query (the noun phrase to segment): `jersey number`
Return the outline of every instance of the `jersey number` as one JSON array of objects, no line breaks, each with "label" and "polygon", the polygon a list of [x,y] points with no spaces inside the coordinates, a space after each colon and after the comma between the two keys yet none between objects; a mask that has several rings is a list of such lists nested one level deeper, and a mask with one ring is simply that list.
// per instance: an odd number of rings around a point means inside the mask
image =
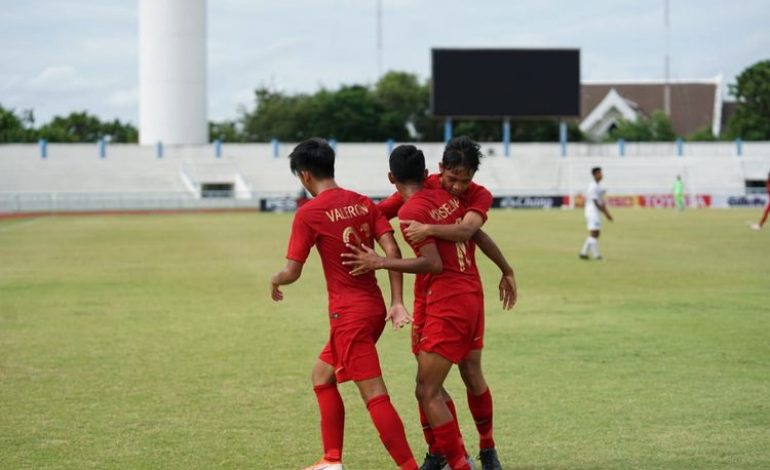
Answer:
[{"label": "jersey number", "polygon": [[368,223],[363,223],[365,224],[360,225],[357,230],[354,226],[347,226],[343,231],[342,237],[345,244],[351,244],[355,246],[358,246],[371,239],[371,232],[370,227]]}]

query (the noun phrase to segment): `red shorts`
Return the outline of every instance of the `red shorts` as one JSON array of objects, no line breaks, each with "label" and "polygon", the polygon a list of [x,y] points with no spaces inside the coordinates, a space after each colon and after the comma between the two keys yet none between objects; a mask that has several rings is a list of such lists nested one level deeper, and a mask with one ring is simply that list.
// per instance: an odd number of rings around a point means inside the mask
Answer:
[{"label": "red shorts", "polygon": [[375,345],[385,327],[385,313],[384,305],[376,307],[375,313],[369,313],[365,316],[358,314],[354,316],[349,313],[330,313],[331,332],[329,340],[319,355],[320,360],[334,367],[337,382],[342,383],[350,380],[359,381],[382,376],[377,350]]},{"label": "red shorts", "polygon": [[[483,348],[484,322],[484,307],[483,292],[456,295],[431,303],[427,305],[425,321],[417,335],[416,344],[412,350],[436,353],[456,364],[466,357],[470,351]],[[413,342],[415,333],[413,329]]]}]

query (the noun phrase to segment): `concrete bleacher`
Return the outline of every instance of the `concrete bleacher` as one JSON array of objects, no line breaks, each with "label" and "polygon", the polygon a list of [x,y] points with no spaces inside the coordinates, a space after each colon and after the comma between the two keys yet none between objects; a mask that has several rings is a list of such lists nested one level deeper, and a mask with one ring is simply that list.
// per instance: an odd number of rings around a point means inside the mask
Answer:
[{"label": "concrete bleacher", "polygon": [[[294,143],[281,143],[277,158],[270,144],[224,144],[218,159],[213,146],[166,147],[161,158],[156,155],[156,148],[136,145],[108,145],[105,158],[100,158],[97,144],[50,144],[45,158],[41,158],[38,145],[0,145],[0,212],[18,211],[29,205],[23,202],[35,200],[34,211],[45,206],[45,201],[57,200],[59,210],[67,210],[68,204],[86,209],[165,206],[188,207],[234,204],[243,207],[257,207],[261,197],[296,197],[302,187],[290,172],[287,157]],[[621,157],[618,144],[568,144],[566,156],[562,156],[559,144],[541,143],[511,144],[509,157],[504,156],[503,144],[497,142],[481,144],[485,157],[475,180],[499,196],[572,195],[583,193],[590,180],[590,167],[601,166],[604,170],[606,187],[609,194],[668,194],[677,175],[682,175],[688,192],[694,194],[744,195],[747,180],[764,180],[770,170],[770,143],[743,143],[740,157],[735,143],[687,143],[678,157],[675,143],[627,143]],[[394,190],[388,181],[388,148],[386,144],[339,143],[337,147],[336,178],[341,185],[374,197],[390,194]],[[233,184],[238,202],[202,201],[201,188],[208,183]],[[424,151],[430,172],[437,171],[443,148],[441,143],[417,144]]]}]

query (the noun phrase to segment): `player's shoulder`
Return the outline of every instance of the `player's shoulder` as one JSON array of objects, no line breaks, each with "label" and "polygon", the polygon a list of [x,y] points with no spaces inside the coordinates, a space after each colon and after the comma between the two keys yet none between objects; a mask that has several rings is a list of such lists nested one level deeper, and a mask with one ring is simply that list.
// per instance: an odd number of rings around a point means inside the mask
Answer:
[{"label": "player's shoulder", "polygon": [[442,174],[437,173],[433,173],[428,176],[423,182],[423,187],[426,189],[441,189],[441,183],[440,179]]},{"label": "player's shoulder", "polygon": [[486,187],[475,182],[471,182],[468,187],[467,192],[469,197],[487,196],[491,197],[491,193]]},{"label": "player's shoulder", "polygon": [[409,219],[426,212],[435,205],[431,196],[439,190],[422,189],[407,199],[398,211],[398,217],[401,219]]}]

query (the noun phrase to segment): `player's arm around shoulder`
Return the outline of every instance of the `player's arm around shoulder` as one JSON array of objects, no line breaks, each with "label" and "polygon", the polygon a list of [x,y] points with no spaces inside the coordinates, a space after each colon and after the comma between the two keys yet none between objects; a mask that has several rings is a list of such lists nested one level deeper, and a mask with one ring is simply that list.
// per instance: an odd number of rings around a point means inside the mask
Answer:
[{"label": "player's arm around shoulder", "polygon": [[430,237],[438,238],[449,241],[458,242],[464,242],[470,240],[481,227],[484,223],[484,219],[481,214],[475,211],[467,211],[462,220],[459,224],[434,225],[436,224],[425,224],[412,220],[405,220],[401,221],[408,224],[404,231],[405,236],[411,243],[419,243]]}]

